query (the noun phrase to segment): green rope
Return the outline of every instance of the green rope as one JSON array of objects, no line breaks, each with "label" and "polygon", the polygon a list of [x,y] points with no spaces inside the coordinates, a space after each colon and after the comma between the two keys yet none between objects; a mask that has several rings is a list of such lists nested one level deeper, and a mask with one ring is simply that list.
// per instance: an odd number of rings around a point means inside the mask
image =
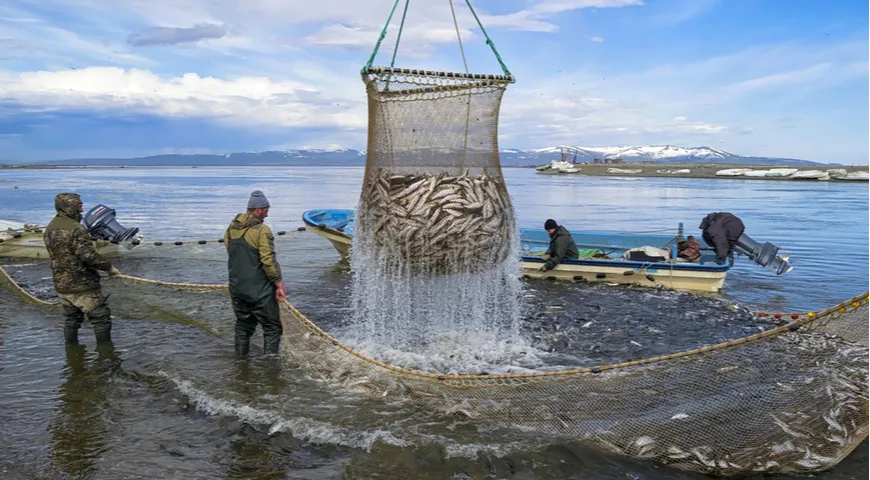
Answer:
[{"label": "green rope", "polygon": [[388,26],[389,26],[392,17],[398,5],[399,0],[395,0],[395,2],[392,8],[385,25],[384,26],[377,41],[373,51],[367,63],[363,68],[361,73],[367,74],[373,62],[381,44],[386,35]]},{"label": "green rope", "polygon": [[490,46],[495,55],[495,56],[501,67],[506,76],[511,76],[510,72],[504,63],[493,41],[491,40],[473,8],[471,5],[470,0],[465,0],[470,10],[478,24],[486,39],[486,43]]},{"label": "green rope", "polygon": [[[374,49],[367,62],[360,72],[367,75],[371,67],[382,42],[386,35],[388,27],[400,0],[395,0],[394,4],[386,22],[375,45]],[[487,33],[471,4],[470,0],[466,0],[466,4],[473,15],[486,39],[486,43],[490,46],[505,75],[509,77],[513,76],[506,66],[497,49],[494,43]],[[393,67],[395,60],[410,0],[406,0],[405,6],[390,67]]]},{"label": "green rope", "polygon": [[404,9],[399,29],[395,46],[391,62],[390,64],[391,68],[394,66],[395,61],[399,44],[403,29],[407,13],[410,0],[406,0]]}]

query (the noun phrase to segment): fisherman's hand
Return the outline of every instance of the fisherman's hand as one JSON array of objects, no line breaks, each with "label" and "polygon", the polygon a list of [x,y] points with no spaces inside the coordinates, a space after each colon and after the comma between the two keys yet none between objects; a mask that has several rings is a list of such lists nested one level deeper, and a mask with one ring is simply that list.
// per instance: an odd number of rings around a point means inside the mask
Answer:
[{"label": "fisherman's hand", "polygon": [[116,277],[121,275],[121,272],[115,267],[113,265],[109,271],[109,275],[112,276]]},{"label": "fisherman's hand", "polygon": [[544,272],[546,272],[552,269],[545,263],[542,267],[539,268],[539,271]]},{"label": "fisherman's hand", "polygon": [[541,256],[542,260],[546,261],[550,259],[550,255],[548,254],[544,254]]},{"label": "fisherman's hand", "polygon": [[283,303],[287,301],[286,293],[285,293],[283,281],[276,283],[276,298],[279,303]]}]

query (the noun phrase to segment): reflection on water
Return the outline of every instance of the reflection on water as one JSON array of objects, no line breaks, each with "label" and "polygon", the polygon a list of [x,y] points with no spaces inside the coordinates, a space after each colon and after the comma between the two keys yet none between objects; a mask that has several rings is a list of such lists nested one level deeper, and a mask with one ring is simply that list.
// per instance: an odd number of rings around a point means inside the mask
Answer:
[{"label": "reflection on water", "polygon": [[[4,439],[0,455],[0,478],[350,478],[701,478],[659,465],[635,461],[534,434],[478,425],[461,416],[417,411],[400,402],[363,395],[350,388],[335,389],[269,357],[235,358],[231,342],[189,325],[155,320],[150,314],[115,319],[115,352],[96,352],[89,336],[80,348],[64,348],[61,317],[26,305],[0,290],[0,426]],[[524,281],[522,333],[538,353],[538,367],[583,366],[643,358],[744,336],[770,326],[742,309],[788,310],[821,308],[867,289],[867,186],[724,181],[676,179],[612,180],[536,176],[530,170],[504,170],[521,225],[535,226],[549,216],[573,228],[631,229],[676,225],[683,220],[689,233],[708,211],[727,210],[742,216],[752,237],[778,244],[795,260],[796,270],[779,279],[743,259],[729,276],[724,296],[702,296],[637,288]],[[50,220],[53,196],[60,190],[79,190],[89,204],[103,202],[118,210],[120,222],[161,239],[218,238],[234,213],[243,208],[251,189],[263,189],[274,204],[268,222],[277,230],[298,227],[302,211],[314,208],[352,208],[358,198],[363,169],[285,169],[266,179],[247,169],[147,169],[11,172],[20,190],[0,192],[0,218],[21,217],[29,222]],[[289,299],[303,312],[330,332],[349,327],[348,269],[336,266],[339,256],[324,239],[306,233],[282,238],[278,257],[284,267]],[[181,281],[224,282],[227,274],[223,251],[202,249],[119,260],[121,271],[152,278]],[[48,298],[53,290],[45,262],[0,260],[21,281]],[[867,443],[835,469],[816,478],[867,478]]]},{"label": "reflection on water", "polygon": [[121,365],[113,344],[109,343],[97,347],[97,358],[89,361],[85,345],[66,345],[66,364],[61,372],[65,382],[58,388],[60,404],[55,418],[48,427],[53,440],[50,449],[57,468],[74,478],[85,478],[92,474],[95,462],[108,447],[105,440],[106,424],[109,419],[104,418],[108,404],[107,393],[113,372]]}]

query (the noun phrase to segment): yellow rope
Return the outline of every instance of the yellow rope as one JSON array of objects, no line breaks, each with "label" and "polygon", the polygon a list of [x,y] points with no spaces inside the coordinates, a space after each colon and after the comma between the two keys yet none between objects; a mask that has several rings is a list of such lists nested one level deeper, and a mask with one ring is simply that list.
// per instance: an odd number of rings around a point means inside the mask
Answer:
[{"label": "yellow rope", "polygon": [[[795,331],[804,325],[821,320],[836,313],[842,314],[850,308],[855,309],[859,308],[863,302],[870,302],[870,292],[866,292],[827,309],[800,317],[789,324],[777,327],[750,336],[713,345],[671,354],[644,359],[601,366],[580,368],[551,372],[540,372],[516,374],[486,375],[441,374],[417,371],[394,366],[369,357],[340,342],[311,321],[286,300],[281,306],[304,326],[339,349],[343,350],[365,362],[393,372],[423,378],[442,380],[485,380],[543,378],[595,374],[607,371],[686,359],[690,357],[726,349]],[[166,282],[121,274],[115,278],[151,285],[180,288],[220,290],[228,291],[228,286],[224,284],[209,284]],[[41,300],[31,295],[19,285],[0,266],[0,271],[15,288],[35,303],[46,306],[55,306],[58,304]]]},{"label": "yellow rope", "polygon": [[[423,372],[394,366],[369,357],[340,342],[307,318],[287,301],[282,305],[298,321],[334,346],[364,361],[395,372],[420,377],[442,380],[477,380],[533,378],[563,376],[583,374],[596,374],[605,371],[629,367],[647,365],[689,357],[753,342],[792,331],[792,325],[802,326],[819,320],[835,313],[846,307],[858,308],[861,302],[870,301],[870,291],[822,311],[800,318],[791,324],[781,326],[743,338],[724,342],[714,345],[676,353],[639,360],[595,367],[589,367],[552,372],[540,372],[517,374],[485,375],[442,374]],[[225,284],[196,284],[163,282],[124,275],[120,278],[156,285],[186,288],[229,289]]]}]

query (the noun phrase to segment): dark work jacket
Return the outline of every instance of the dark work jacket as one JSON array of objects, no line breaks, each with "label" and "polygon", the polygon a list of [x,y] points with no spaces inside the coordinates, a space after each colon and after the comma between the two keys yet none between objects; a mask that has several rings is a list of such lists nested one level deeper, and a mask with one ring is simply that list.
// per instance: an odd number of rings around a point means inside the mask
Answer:
[{"label": "dark work jacket", "polygon": [[738,239],[743,233],[745,229],[743,222],[737,217],[730,213],[724,212],[714,212],[706,216],[698,227],[703,230],[702,235],[706,244],[715,249],[717,256],[720,261],[725,259],[731,254]]},{"label": "dark work jacket", "polygon": [[276,282],[282,279],[280,267],[275,257],[274,240],[270,229],[257,218],[247,214],[241,214],[236,217],[227,230],[224,237],[225,244],[228,254],[229,291],[233,299],[253,304],[276,294]]},{"label": "dark work jacket", "polygon": [[550,257],[545,264],[548,270],[554,268],[565,259],[577,259],[579,255],[577,247],[570,233],[563,226],[559,226],[552,234],[549,246],[546,252]]}]

